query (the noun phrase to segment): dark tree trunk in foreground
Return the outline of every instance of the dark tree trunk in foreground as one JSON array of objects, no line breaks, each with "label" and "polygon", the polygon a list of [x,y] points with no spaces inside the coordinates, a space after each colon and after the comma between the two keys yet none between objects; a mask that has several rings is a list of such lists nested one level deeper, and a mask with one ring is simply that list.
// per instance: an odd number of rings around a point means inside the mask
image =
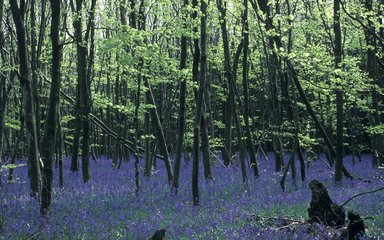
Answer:
[{"label": "dark tree trunk in foreground", "polygon": [[[343,157],[343,149],[344,151],[343,142],[343,122],[344,118],[343,107],[343,95],[342,86],[339,84],[337,84],[336,96],[337,114],[337,135],[336,137],[337,141],[336,152],[335,175],[335,182],[340,182],[342,179]],[[335,55],[335,70],[341,70],[342,50],[342,45],[340,21],[340,0],[334,0],[334,23],[335,45],[334,53]],[[342,78],[337,73],[335,78]]]},{"label": "dark tree trunk in foreground", "polygon": [[43,182],[42,195],[41,208],[40,210],[41,214],[46,215],[51,212],[53,188],[53,168],[57,128],[59,99],[61,79],[61,48],[59,36],[60,23],[61,11],[60,0],[50,0],[52,12],[51,27],[52,57],[51,81],[51,85],[49,103],[45,124],[44,134],[42,142],[42,148],[41,155],[44,163],[43,176]]},{"label": "dark tree trunk in foreground", "polygon": [[18,43],[19,67],[19,74],[22,91],[23,105],[23,115],[26,127],[27,137],[29,152],[29,164],[31,172],[30,181],[31,195],[35,196],[39,194],[41,190],[41,175],[39,159],[39,153],[35,117],[35,112],[33,94],[30,72],[30,69],[28,61],[28,54],[25,28],[24,24],[25,10],[24,8],[26,4],[24,0],[20,0],[20,9],[16,0],[10,0],[10,4],[13,18],[15,24]]},{"label": "dark tree trunk in foreground", "polygon": [[[182,76],[182,79],[180,85],[179,107],[178,122],[178,130],[177,139],[178,137],[176,148],[176,154],[174,166],[173,185],[176,195],[178,191],[179,181],[180,165],[184,139],[185,125],[185,114],[186,94],[186,90],[187,86],[186,85],[187,81],[186,76]],[[180,55],[180,61],[179,70],[183,70],[186,69],[187,59],[187,37],[184,33],[181,38]],[[189,0],[183,0],[183,21],[187,21],[186,15],[186,9],[188,5]],[[186,23],[183,23],[185,28]]]}]

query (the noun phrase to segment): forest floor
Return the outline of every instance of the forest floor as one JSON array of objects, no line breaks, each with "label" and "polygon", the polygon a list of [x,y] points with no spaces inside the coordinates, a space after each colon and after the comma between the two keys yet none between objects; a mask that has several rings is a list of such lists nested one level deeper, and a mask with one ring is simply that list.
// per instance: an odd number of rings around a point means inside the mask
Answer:
[{"label": "forest floor", "polygon": [[[33,236],[37,239],[148,239],[156,230],[166,228],[166,239],[331,239],[331,233],[321,225],[315,225],[315,232],[304,227],[298,228],[294,231],[285,230],[273,218],[287,218],[305,222],[311,195],[308,183],[314,179],[323,181],[328,189],[331,197],[337,204],[341,204],[356,194],[384,186],[384,169],[372,169],[370,156],[365,155],[360,163],[356,158],[356,165],[352,166],[352,158],[347,156],[344,163],[351,173],[373,181],[370,183],[357,180],[343,180],[342,188],[334,186],[332,173],[323,160],[313,161],[309,167],[307,179],[301,183],[298,170],[297,188],[293,187],[290,174],[287,178],[285,193],[280,188],[281,173],[274,172],[274,157],[269,153],[269,159],[259,158],[260,178],[249,177],[249,188],[243,185],[239,166],[225,168],[218,162],[213,169],[214,181],[207,184],[203,178],[203,169],[199,170],[201,178],[200,184],[201,204],[198,208],[191,205],[191,163],[182,165],[179,194],[175,196],[170,193],[166,172],[161,161],[158,162],[159,168],[148,180],[141,176],[141,189],[137,197],[135,191],[133,161],[123,164],[121,169],[113,168],[110,160],[91,161],[92,181],[86,184],[82,183],[81,172],[72,174],[69,170],[69,157],[64,160],[64,189],[58,189],[58,171],[55,169],[55,185],[52,215],[48,222],[39,218],[39,203],[29,197],[29,185],[26,166],[15,168],[15,183],[5,185],[0,191],[0,222],[3,226],[0,235],[0,239],[26,239]],[[369,239],[384,239],[384,191],[358,197],[345,206],[346,211],[352,210],[364,216]],[[8,173],[4,171],[0,173],[4,182]],[[299,171],[299,161],[296,165]]]}]

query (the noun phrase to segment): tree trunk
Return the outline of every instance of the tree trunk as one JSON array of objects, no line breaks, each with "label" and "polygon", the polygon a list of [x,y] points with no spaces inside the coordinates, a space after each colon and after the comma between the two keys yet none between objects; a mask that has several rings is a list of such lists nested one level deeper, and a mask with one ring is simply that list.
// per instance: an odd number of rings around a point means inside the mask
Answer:
[{"label": "tree trunk", "polygon": [[[377,86],[382,85],[377,77],[376,68],[376,40],[372,35],[370,31],[375,32],[375,29],[372,21],[368,18],[368,26],[369,30],[365,30],[366,45],[370,47],[367,48],[367,70],[369,78],[373,79]],[[372,106],[373,110],[372,117],[372,124],[376,126],[380,125],[381,121],[380,116],[380,109],[379,105],[380,99],[380,95],[374,87],[372,93]],[[381,134],[373,133],[371,139],[371,144],[373,149],[378,152],[383,151],[380,148],[380,143],[383,139]],[[365,0],[365,7],[367,12],[373,12],[372,4],[372,0]],[[379,160],[377,154],[374,155],[372,159],[372,164],[374,167],[378,167]]]},{"label": "tree trunk", "polygon": [[[179,102],[180,100],[178,119],[178,129],[176,150],[176,154],[174,166],[173,185],[176,194],[178,193],[179,179],[180,167],[182,151],[184,139],[185,125],[185,115],[186,95],[186,91],[187,85],[186,87],[187,80],[185,76],[183,76],[180,85]],[[181,38],[180,53],[180,61],[179,70],[182,71],[187,68],[187,37],[184,33]],[[188,0],[183,0],[183,10],[186,10],[187,6],[188,6],[189,2]],[[183,12],[183,27],[186,28],[186,24],[187,18]]]},{"label": "tree trunk", "polygon": [[57,139],[56,146],[57,152],[58,150],[57,158],[56,160],[58,161],[59,169],[59,187],[62,188],[64,187],[64,183],[63,160],[64,138],[62,129],[61,118],[60,102],[59,100],[58,107],[57,126],[57,131],[58,131],[56,139]]},{"label": "tree trunk", "polygon": [[60,0],[50,0],[52,12],[51,27],[52,56],[51,85],[48,110],[45,122],[44,136],[43,137],[41,155],[44,163],[43,176],[42,198],[40,212],[42,215],[46,215],[50,214],[52,206],[53,182],[53,167],[57,128],[58,116],[58,110],[60,95],[61,73],[61,48],[59,36],[60,23],[61,11]]},{"label": "tree trunk", "polygon": [[[77,51],[77,64],[78,82],[79,114],[80,122],[82,133],[81,143],[82,155],[82,173],[84,182],[88,182],[91,178],[89,155],[90,124],[88,115],[89,115],[91,107],[90,78],[90,74],[88,64],[88,46],[89,34],[92,28],[95,14],[94,12],[96,0],[92,0],[89,12],[89,17],[86,31],[83,38],[82,22],[82,18],[75,18],[73,25],[75,31],[74,36],[76,41]],[[70,5],[74,8],[71,10],[80,15],[83,9],[83,0],[76,0],[76,7],[72,4]],[[89,55],[90,64],[92,64],[92,55]]]},{"label": "tree trunk", "polygon": [[[341,182],[342,178],[343,158],[343,149],[344,151],[343,142],[343,123],[344,119],[343,108],[343,93],[341,84],[337,84],[336,96],[337,114],[337,142],[336,151],[335,174],[335,182]],[[342,50],[340,19],[340,0],[334,0],[334,21],[335,47],[334,51],[335,57],[334,62],[335,60],[335,70],[341,70]],[[338,74],[335,75],[336,79],[341,78]]]},{"label": "tree trunk", "polygon": [[222,36],[223,41],[224,57],[224,66],[225,76],[227,81],[228,95],[224,104],[224,120],[225,124],[224,145],[222,152],[224,163],[227,167],[231,163],[232,153],[232,120],[234,111],[234,98],[233,85],[235,84],[233,80],[233,74],[231,73],[230,58],[229,42],[228,37],[226,19],[226,13],[227,9],[226,7],[226,3],[223,4],[222,0],[217,0],[217,6],[220,13],[220,17]]},{"label": "tree trunk", "polygon": [[[201,106],[198,102],[197,108],[201,107],[201,121],[200,123],[201,145],[203,156],[203,162],[205,179],[212,179],[211,165],[209,145],[208,132],[208,128],[207,113],[206,109],[208,99],[205,97],[207,92],[207,3],[205,1],[201,1],[201,14],[200,23],[201,21],[200,30],[200,44],[201,48],[200,57],[200,69],[199,90],[199,94],[204,94],[201,97]],[[200,86],[202,89],[202,93],[200,93]]]},{"label": "tree trunk", "polygon": [[24,24],[23,24],[25,15],[24,8],[25,2],[22,0],[20,10],[16,0],[10,0],[12,14],[15,24],[18,43],[19,67],[20,83],[21,83],[23,102],[23,110],[24,120],[26,124],[29,153],[29,163],[31,171],[30,180],[31,196],[38,196],[41,190],[41,174],[39,160],[39,153],[35,117],[35,110],[31,80],[30,73],[30,69],[28,61],[28,53],[26,41],[26,33]]},{"label": "tree trunk", "polygon": [[[194,40],[194,53],[192,73],[193,80],[198,83],[199,86],[196,107],[194,127],[193,136],[193,154],[192,185],[192,189],[193,205],[199,205],[200,198],[198,181],[199,173],[199,165],[200,149],[199,145],[200,141],[200,133],[201,119],[203,108],[204,86],[201,80],[206,80],[203,78],[198,81],[199,71],[198,71],[200,60],[200,54],[199,41],[196,37]],[[192,0],[192,6],[195,10],[198,6],[198,0]],[[192,17],[195,21],[197,18],[197,11],[192,12]],[[196,25],[193,30],[194,34],[198,32]],[[202,9],[206,5],[204,2],[204,6],[201,6]]]},{"label": "tree trunk", "polygon": [[[335,157],[336,155],[336,151],[332,144],[332,143],[327,134],[322,124],[318,118],[311,105],[307,98],[305,93],[301,85],[296,71],[293,66],[288,59],[286,62],[292,74],[292,77],[297,88],[300,96],[302,99],[305,105],[308,112],[324,140],[332,156]],[[343,165],[342,167],[342,171],[345,176],[351,179],[353,179],[353,177]]]},{"label": "tree trunk", "polygon": [[[170,160],[165,137],[162,124],[156,108],[151,108],[151,113],[153,121],[154,122],[158,138],[160,147],[160,151],[164,158],[165,163],[168,177],[168,181],[171,183],[173,177],[172,168]],[[151,86],[148,78],[145,78],[144,81],[145,86],[147,89],[149,96],[150,103],[154,106],[156,106],[156,102],[155,102]]]},{"label": "tree trunk", "polygon": [[258,165],[252,137],[252,133],[249,120],[250,118],[250,107],[249,90],[248,67],[248,57],[249,39],[248,16],[248,0],[243,0],[244,10],[242,20],[242,34],[244,43],[243,50],[243,68],[242,72],[243,80],[244,107],[244,115],[245,127],[247,148],[249,152],[250,157],[251,167],[253,170],[255,177],[258,177],[259,173],[258,169]]}]

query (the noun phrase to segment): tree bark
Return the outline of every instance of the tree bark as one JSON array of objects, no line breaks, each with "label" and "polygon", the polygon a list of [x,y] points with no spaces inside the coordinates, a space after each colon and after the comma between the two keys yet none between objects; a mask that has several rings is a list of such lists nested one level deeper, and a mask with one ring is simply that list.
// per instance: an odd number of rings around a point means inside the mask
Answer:
[{"label": "tree bark", "polygon": [[231,163],[232,153],[232,120],[234,111],[234,95],[233,86],[234,84],[233,75],[231,71],[230,60],[230,55],[228,35],[227,31],[226,16],[227,7],[226,9],[226,3],[223,4],[222,0],[217,0],[217,6],[220,13],[220,18],[223,44],[224,54],[224,65],[225,77],[227,81],[228,96],[227,97],[223,107],[224,109],[225,134],[224,135],[224,146],[222,150],[222,154],[224,163],[227,167]]},{"label": "tree bark", "polygon": [[[199,84],[198,94],[197,98],[195,118],[193,136],[193,156],[192,179],[192,189],[193,205],[199,205],[200,199],[198,180],[199,174],[199,167],[200,147],[199,147],[201,120],[203,109],[204,86],[201,80],[206,80],[203,78],[198,81],[199,72],[198,71],[200,60],[200,53],[199,42],[198,38],[194,38],[194,53],[192,74],[193,76],[193,80]],[[192,2],[192,6],[194,10],[191,17],[195,20],[197,19],[197,15],[198,1],[194,0]],[[194,34],[198,32],[196,25],[193,30]],[[201,6],[202,9],[204,6]]]},{"label": "tree bark", "polygon": [[[187,80],[185,76],[182,76],[182,79],[180,85],[179,102],[180,100],[178,119],[178,129],[176,150],[176,154],[174,166],[173,185],[176,194],[178,193],[179,179],[181,158],[184,139],[185,125],[185,113],[186,97],[186,93],[187,85],[186,87]],[[187,37],[184,33],[181,37],[180,54],[180,62],[179,69],[183,75],[183,70],[187,68]],[[183,21],[183,27],[186,28],[186,20],[187,22],[186,12],[189,2],[188,0],[183,0],[183,7],[182,12],[184,10],[182,19]]]},{"label": "tree bark", "polygon": [[[2,73],[1,72],[0,79],[0,168],[1,170],[2,158],[2,154],[4,142],[5,117],[6,113],[8,96],[7,92],[6,83],[6,75]],[[0,62],[5,64],[5,58],[2,43],[4,42],[4,38],[3,27],[2,21],[0,21],[0,44],[1,42],[0,49]],[[1,0],[0,3],[0,19],[3,19],[3,10],[4,4],[3,0]],[[0,187],[2,187],[2,183],[1,176],[0,174]]]},{"label": "tree bark", "polygon": [[[336,97],[337,113],[337,138],[336,136],[337,142],[336,151],[335,174],[335,183],[342,181],[343,155],[344,148],[343,146],[344,142],[343,141],[343,123],[344,119],[343,108],[343,93],[341,84],[337,83]],[[340,16],[340,0],[334,0],[334,21],[335,47],[334,52],[335,56],[334,60],[335,64],[335,70],[341,70],[342,52],[342,46]],[[336,72],[336,80],[341,78]]]},{"label": "tree bark", "polygon": [[250,116],[250,107],[249,90],[248,67],[248,57],[249,39],[248,16],[248,0],[244,0],[243,3],[244,9],[242,19],[242,34],[244,43],[243,50],[243,67],[242,71],[243,81],[244,106],[244,116],[247,148],[249,152],[250,157],[251,167],[253,170],[255,177],[258,177],[259,173],[258,169],[258,165],[252,137],[252,133],[249,120]]},{"label": "tree bark", "polygon": [[12,14],[16,28],[16,32],[18,43],[17,43],[19,59],[19,74],[22,91],[24,120],[26,124],[29,153],[28,155],[31,172],[30,179],[30,184],[31,196],[38,196],[41,191],[41,173],[39,161],[39,153],[35,117],[35,108],[34,104],[32,86],[30,72],[30,68],[28,60],[28,54],[26,38],[26,33],[24,23],[25,11],[24,13],[25,0],[20,0],[20,9],[16,0],[10,0],[10,3]]},{"label": "tree bark", "polygon": [[42,198],[40,212],[42,215],[46,215],[50,214],[52,206],[53,182],[53,167],[57,129],[58,115],[58,109],[60,98],[61,72],[61,51],[62,47],[60,44],[60,40],[59,35],[61,11],[60,0],[50,0],[52,12],[51,27],[52,56],[51,85],[49,103],[45,124],[41,155],[44,163],[43,176]]},{"label": "tree bark", "polygon": [[[318,118],[311,105],[307,98],[305,93],[298,78],[297,72],[296,71],[293,66],[288,59],[286,62],[292,74],[292,77],[294,81],[295,85],[298,90],[299,94],[303,101],[305,105],[308,112],[324,140],[332,156],[336,157],[336,151],[332,144],[332,143],[324,128],[322,124]],[[353,179],[353,177],[343,165],[342,167],[342,171],[344,175],[348,178]]]}]

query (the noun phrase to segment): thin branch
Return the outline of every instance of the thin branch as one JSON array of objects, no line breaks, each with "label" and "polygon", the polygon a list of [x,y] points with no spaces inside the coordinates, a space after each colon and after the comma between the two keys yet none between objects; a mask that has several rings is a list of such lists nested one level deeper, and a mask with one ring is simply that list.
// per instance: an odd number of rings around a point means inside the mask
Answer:
[{"label": "thin branch", "polygon": [[342,207],[346,205],[346,204],[355,198],[360,196],[374,193],[384,190],[384,187],[380,187],[382,188],[379,188],[375,190],[370,191],[361,193],[358,194],[353,196],[350,198],[340,206]]},{"label": "thin branch", "polygon": [[384,49],[384,39],[375,32],[369,27],[364,24],[361,20],[356,17],[352,16],[349,12],[348,13],[345,7],[345,3],[343,1],[341,5],[345,14],[353,20],[357,22],[365,29],[371,33],[379,42]]}]

